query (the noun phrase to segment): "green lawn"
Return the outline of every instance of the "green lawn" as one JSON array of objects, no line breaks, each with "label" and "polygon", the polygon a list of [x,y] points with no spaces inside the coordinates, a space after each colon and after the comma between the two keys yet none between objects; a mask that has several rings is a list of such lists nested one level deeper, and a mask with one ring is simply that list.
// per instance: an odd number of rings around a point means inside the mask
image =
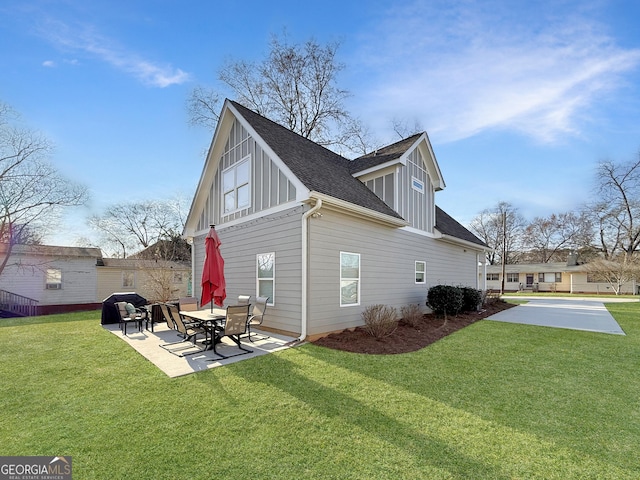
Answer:
[{"label": "green lawn", "polygon": [[628,335],[621,336],[482,321],[415,353],[390,356],[369,356],[346,353],[308,345],[171,380],[99,324],[99,312],[30,319],[25,326],[0,319],[0,394],[2,413],[0,425],[0,455],[72,455],[75,479],[225,479],[246,478],[337,479],[456,478],[467,479],[640,479],[640,462],[637,451],[640,440],[640,375],[640,303],[607,305]]}]

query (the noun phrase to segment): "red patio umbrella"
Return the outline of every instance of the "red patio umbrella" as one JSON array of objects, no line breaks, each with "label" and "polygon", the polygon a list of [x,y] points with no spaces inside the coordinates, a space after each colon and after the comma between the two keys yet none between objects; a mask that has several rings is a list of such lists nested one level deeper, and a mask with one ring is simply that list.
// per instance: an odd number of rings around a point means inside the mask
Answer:
[{"label": "red patio umbrella", "polygon": [[224,262],[219,249],[221,243],[214,225],[211,225],[210,231],[205,239],[205,259],[204,263],[201,284],[202,288],[201,307],[212,301],[211,308],[213,311],[213,303],[221,307],[226,297],[226,285],[224,275]]}]

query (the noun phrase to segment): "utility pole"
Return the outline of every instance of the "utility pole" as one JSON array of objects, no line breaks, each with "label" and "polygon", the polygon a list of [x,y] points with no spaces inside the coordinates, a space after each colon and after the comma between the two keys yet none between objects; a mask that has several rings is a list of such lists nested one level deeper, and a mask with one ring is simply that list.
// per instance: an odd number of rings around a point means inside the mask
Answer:
[{"label": "utility pole", "polygon": [[506,252],[506,211],[502,213],[502,237],[503,235],[502,244],[502,253],[501,258],[502,262],[501,285],[501,289],[500,291],[501,295],[504,294],[505,280],[505,274]]}]

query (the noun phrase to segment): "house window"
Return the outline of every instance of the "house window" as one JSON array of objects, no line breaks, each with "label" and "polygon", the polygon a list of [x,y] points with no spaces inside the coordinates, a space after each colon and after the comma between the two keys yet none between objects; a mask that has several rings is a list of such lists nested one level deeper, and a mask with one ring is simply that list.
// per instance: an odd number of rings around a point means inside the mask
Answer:
[{"label": "house window", "polygon": [[183,273],[181,272],[173,272],[173,278],[172,283],[175,284],[182,284],[183,282]]},{"label": "house window", "polygon": [[122,287],[125,288],[134,288],[135,286],[135,272],[126,271],[122,271]]},{"label": "house window", "polygon": [[562,281],[562,273],[560,272],[548,272],[546,273],[539,273],[538,276],[538,282],[541,283],[561,283]]},{"label": "house window", "polygon": [[411,183],[412,189],[422,194],[424,194],[425,190],[424,187],[424,183],[415,177],[411,176]]},{"label": "house window", "polygon": [[250,207],[250,160],[249,157],[222,172],[222,182],[224,213],[229,213],[246,208]]},{"label": "house window", "polygon": [[519,273],[507,273],[506,276],[506,281],[509,282],[515,283],[519,282]]},{"label": "house window", "polygon": [[489,281],[499,281],[499,273],[487,273],[486,276],[486,280]]},{"label": "house window", "polygon": [[46,272],[46,284],[45,289],[57,290],[62,289],[62,273],[60,269],[54,268],[48,268]]},{"label": "house window", "polygon": [[269,298],[268,305],[274,305],[275,301],[274,294],[275,296],[275,253],[257,254],[257,295],[260,296]]},{"label": "house window", "polygon": [[426,282],[426,262],[422,261],[416,261],[415,264],[415,283],[418,284],[425,284]]},{"label": "house window", "polygon": [[359,305],[360,301],[360,254],[344,252],[340,252],[340,306],[350,306]]}]

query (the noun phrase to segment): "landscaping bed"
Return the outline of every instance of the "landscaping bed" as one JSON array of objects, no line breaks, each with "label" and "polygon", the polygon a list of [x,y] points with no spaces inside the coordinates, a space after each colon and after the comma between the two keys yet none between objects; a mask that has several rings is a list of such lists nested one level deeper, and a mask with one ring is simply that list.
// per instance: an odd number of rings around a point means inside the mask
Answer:
[{"label": "landscaping bed", "polygon": [[415,327],[407,324],[400,320],[396,329],[391,335],[379,339],[372,336],[362,327],[331,334],[316,340],[314,344],[334,349],[365,354],[399,354],[418,350],[479,320],[486,318],[500,311],[517,306],[506,302],[498,300],[485,305],[480,311],[461,313],[455,316],[449,315],[446,324],[443,317],[435,314],[426,314],[422,317],[422,321]]}]

